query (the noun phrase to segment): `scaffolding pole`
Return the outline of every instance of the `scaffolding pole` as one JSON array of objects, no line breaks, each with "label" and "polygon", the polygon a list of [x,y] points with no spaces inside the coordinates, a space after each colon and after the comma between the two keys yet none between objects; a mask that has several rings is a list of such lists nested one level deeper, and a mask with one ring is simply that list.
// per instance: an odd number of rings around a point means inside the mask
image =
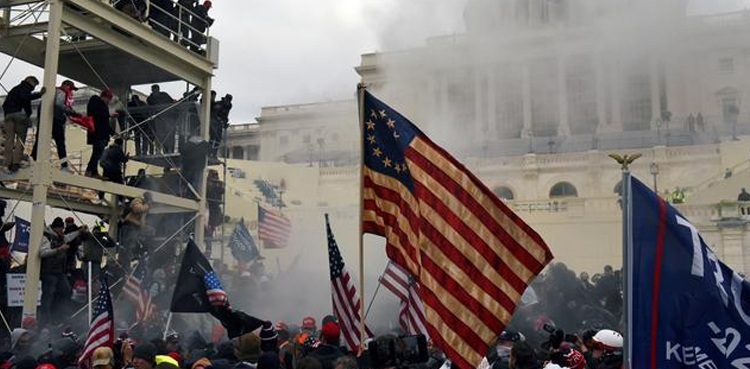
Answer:
[{"label": "scaffolding pole", "polygon": [[[199,245],[203,245],[203,249],[205,250],[206,201],[207,171],[208,157],[206,157],[201,176],[199,180],[197,191],[199,195],[199,203],[197,216],[195,226],[195,242]],[[212,78],[209,74],[204,80],[203,87],[203,96],[201,108],[201,139],[210,142],[210,126],[211,98]]]},{"label": "scaffolding pole", "polygon": [[24,301],[23,308],[23,316],[36,317],[41,260],[39,251],[43,236],[48,189],[51,184],[50,150],[56,82],[59,58],[60,36],[63,8],[63,0],[49,0],[50,9],[46,42],[43,84],[46,90],[41,103],[41,114],[39,127],[37,132],[38,146],[37,158],[32,168],[31,184],[33,189],[31,225],[30,238],[28,251]]}]

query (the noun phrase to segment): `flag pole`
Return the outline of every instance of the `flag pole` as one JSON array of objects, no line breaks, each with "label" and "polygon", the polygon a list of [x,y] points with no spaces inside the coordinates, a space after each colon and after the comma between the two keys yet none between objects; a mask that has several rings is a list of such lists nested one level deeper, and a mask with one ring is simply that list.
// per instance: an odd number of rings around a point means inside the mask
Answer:
[{"label": "flag pole", "polygon": [[172,319],[173,315],[174,314],[170,311],[168,315],[168,317],[163,335],[163,339],[166,340],[168,334]]},{"label": "flag pole", "polygon": [[367,317],[375,299],[382,284],[382,278],[384,277],[385,271],[385,269],[383,273],[378,279],[378,283],[376,287],[375,291],[367,308],[365,312],[363,320]]},{"label": "flag pole", "polygon": [[622,173],[621,190],[621,202],[623,226],[622,253],[623,260],[622,265],[622,273],[623,277],[622,286],[625,311],[623,313],[624,340],[623,345],[623,369],[630,369],[632,361],[632,308],[631,304],[632,300],[632,265],[633,261],[632,256],[632,205],[630,197],[631,187],[631,180],[630,165],[642,155],[639,153],[627,155],[610,154],[609,156],[620,164]]},{"label": "flag pole", "polygon": [[90,326],[92,319],[92,265],[92,261],[90,261],[86,264],[88,264],[88,286],[87,290],[88,304],[88,318],[89,326]]},{"label": "flag pole", "polygon": [[360,306],[360,348],[363,348],[366,334],[365,323],[365,312],[364,307],[365,303],[364,272],[363,220],[364,204],[363,198],[364,194],[364,157],[365,153],[364,148],[364,94],[366,87],[364,83],[357,84],[358,108],[360,135],[359,146],[360,144],[360,174],[359,178],[360,182],[359,191],[359,213],[358,226],[360,275],[359,275],[361,303]]}]

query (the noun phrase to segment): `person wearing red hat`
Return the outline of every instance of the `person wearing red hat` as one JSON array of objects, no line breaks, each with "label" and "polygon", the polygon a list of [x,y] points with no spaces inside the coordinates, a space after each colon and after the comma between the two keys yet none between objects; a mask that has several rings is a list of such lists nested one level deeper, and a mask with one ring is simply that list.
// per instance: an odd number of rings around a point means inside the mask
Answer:
[{"label": "person wearing red hat", "polygon": [[329,321],[322,326],[320,338],[321,343],[319,347],[312,351],[309,356],[317,358],[321,363],[323,369],[334,369],[334,361],[340,357],[345,355],[340,348],[340,333],[341,335],[339,324],[333,321]]},{"label": "person wearing red hat", "polygon": [[110,137],[113,133],[110,123],[110,115],[109,105],[113,98],[112,90],[105,89],[98,95],[93,95],[89,100],[87,106],[87,115],[93,118],[94,124],[94,131],[87,134],[87,144],[92,145],[92,150],[90,158],[86,168],[85,175],[89,177],[99,177],[98,170],[98,164],[102,154],[109,142]]},{"label": "person wearing red hat", "polygon": [[[78,90],[72,80],[65,80],[55,91],[53,114],[52,137],[54,139],[58,155],[58,158],[61,162],[61,170],[68,172],[70,171],[68,166],[67,157],[65,133],[65,124],[68,117],[79,117],[82,115],[71,108],[74,98],[74,91]],[[38,146],[38,136],[37,134],[32,151],[32,156],[36,161]],[[37,116],[41,116],[39,110]],[[41,109],[41,103],[39,109]]]}]

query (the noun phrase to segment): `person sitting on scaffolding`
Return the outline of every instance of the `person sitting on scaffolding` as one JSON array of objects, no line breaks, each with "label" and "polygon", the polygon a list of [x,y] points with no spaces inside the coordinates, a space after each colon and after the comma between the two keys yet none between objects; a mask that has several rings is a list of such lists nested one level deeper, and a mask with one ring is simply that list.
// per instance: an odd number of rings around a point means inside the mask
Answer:
[{"label": "person sitting on scaffolding", "polygon": [[31,102],[39,98],[45,93],[46,89],[42,87],[39,92],[32,92],[39,83],[38,79],[33,76],[28,76],[16,86],[9,91],[2,105],[5,119],[5,141],[4,145],[5,164],[11,172],[17,171],[23,164],[29,164],[23,161],[23,153],[28,130],[33,125],[30,117],[32,112],[31,107]]},{"label": "person sitting on scaffolding", "polygon": [[[70,172],[67,159],[65,132],[65,124],[68,117],[81,117],[81,114],[72,109],[72,104],[74,100],[74,91],[79,90],[71,80],[66,80],[55,90],[53,116],[52,137],[55,143],[57,149],[58,157],[61,162],[61,170]],[[36,160],[37,156],[39,132],[38,131],[32,151],[32,157]]]}]

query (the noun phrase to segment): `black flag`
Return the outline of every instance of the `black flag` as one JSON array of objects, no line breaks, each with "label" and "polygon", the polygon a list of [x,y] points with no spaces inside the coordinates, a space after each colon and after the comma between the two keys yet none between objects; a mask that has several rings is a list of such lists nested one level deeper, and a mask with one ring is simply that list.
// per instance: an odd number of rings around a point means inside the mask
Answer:
[{"label": "black flag", "polygon": [[210,312],[212,306],[209,302],[206,285],[204,281],[204,277],[213,270],[208,261],[191,239],[187,245],[172,299],[170,311],[184,313],[195,313]]}]

